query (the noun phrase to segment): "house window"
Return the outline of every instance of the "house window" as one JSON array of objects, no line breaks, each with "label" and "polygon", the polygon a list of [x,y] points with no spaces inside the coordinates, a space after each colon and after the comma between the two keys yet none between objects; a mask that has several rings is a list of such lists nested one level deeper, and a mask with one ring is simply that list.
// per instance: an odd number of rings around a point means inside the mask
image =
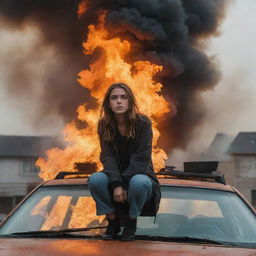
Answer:
[{"label": "house window", "polygon": [[252,190],[251,193],[251,201],[253,206],[256,207],[256,190]]},{"label": "house window", "polygon": [[36,159],[32,159],[28,158],[29,159],[23,159],[22,162],[22,175],[38,175],[39,171],[38,167],[35,166]]},{"label": "house window", "polygon": [[1,196],[0,198],[0,220],[2,216],[3,217],[2,215],[1,217],[1,214],[8,214],[20,201],[24,198],[21,196],[17,196],[7,197]]}]

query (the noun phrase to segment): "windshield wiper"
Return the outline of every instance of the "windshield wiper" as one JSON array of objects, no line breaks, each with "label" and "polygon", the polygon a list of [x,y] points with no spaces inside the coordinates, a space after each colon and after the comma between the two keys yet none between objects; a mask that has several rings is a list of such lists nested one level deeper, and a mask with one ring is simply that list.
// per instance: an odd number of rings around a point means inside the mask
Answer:
[{"label": "windshield wiper", "polygon": [[[74,237],[74,236],[78,237],[82,237],[86,236],[87,238],[87,235],[83,235],[79,234],[80,235],[74,234],[70,234],[72,233],[84,231],[89,231],[95,229],[102,229],[107,227],[105,226],[94,226],[96,227],[91,227],[72,229],[53,230],[44,230],[32,231],[22,232],[18,232],[2,235],[0,235],[0,237],[56,237],[68,237],[66,236]],[[98,237],[96,236],[89,236],[92,237]]]},{"label": "windshield wiper", "polygon": [[223,245],[230,245],[230,243],[216,240],[209,239],[199,238],[184,236],[173,236],[169,237],[163,236],[153,236],[143,235],[139,235],[135,237],[137,238],[135,239],[144,240],[158,241],[175,242],[192,242],[203,243],[207,243]]}]

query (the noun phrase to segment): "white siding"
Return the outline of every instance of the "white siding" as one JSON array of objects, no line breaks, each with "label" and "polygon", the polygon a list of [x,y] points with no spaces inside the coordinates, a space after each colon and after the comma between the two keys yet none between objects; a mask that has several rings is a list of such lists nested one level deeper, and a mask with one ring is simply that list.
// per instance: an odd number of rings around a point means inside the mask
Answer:
[{"label": "white siding", "polygon": [[0,196],[7,196],[26,195],[27,193],[27,184],[30,183],[38,183],[42,181],[35,175],[24,175],[22,168],[23,168],[23,159],[15,158],[0,158]]}]

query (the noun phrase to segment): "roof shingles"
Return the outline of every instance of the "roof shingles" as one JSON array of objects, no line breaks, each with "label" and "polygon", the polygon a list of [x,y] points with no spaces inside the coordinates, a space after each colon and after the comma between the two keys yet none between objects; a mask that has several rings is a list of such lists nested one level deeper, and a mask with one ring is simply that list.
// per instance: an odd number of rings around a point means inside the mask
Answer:
[{"label": "roof shingles", "polygon": [[38,157],[43,156],[46,150],[51,148],[54,147],[60,147],[61,145],[57,138],[48,136],[8,136],[0,135],[0,157]]},{"label": "roof shingles", "polygon": [[256,154],[256,132],[240,132],[233,141],[230,146],[228,150],[229,153],[234,154]]}]

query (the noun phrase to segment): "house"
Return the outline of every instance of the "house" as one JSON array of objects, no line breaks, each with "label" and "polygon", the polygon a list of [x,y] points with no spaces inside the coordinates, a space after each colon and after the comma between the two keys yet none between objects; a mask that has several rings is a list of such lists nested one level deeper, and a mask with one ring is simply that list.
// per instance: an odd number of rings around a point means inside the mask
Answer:
[{"label": "house", "polygon": [[237,188],[255,207],[256,205],[256,132],[239,132],[237,136],[233,136],[225,134],[218,133],[213,140],[208,149],[207,152],[201,155],[201,159],[206,160],[215,160],[219,161],[219,165],[218,170],[223,173],[228,184],[230,184]]},{"label": "house", "polygon": [[1,135],[0,138],[0,213],[8,213],[29,191],[42,181],[38,175],[39,171],[34,162],[40,157],[44,155],[47,149],[58,146],[59,148],[61,145],[57,138],[46,136],[5,136]]},{"label": "house", "polygon": [[229,146],[228,153],[231,157],[231,161],[233,169],[233,185],[239,189],[246,197],[252,204],[256,206],[256,132],[240,132]]}]

